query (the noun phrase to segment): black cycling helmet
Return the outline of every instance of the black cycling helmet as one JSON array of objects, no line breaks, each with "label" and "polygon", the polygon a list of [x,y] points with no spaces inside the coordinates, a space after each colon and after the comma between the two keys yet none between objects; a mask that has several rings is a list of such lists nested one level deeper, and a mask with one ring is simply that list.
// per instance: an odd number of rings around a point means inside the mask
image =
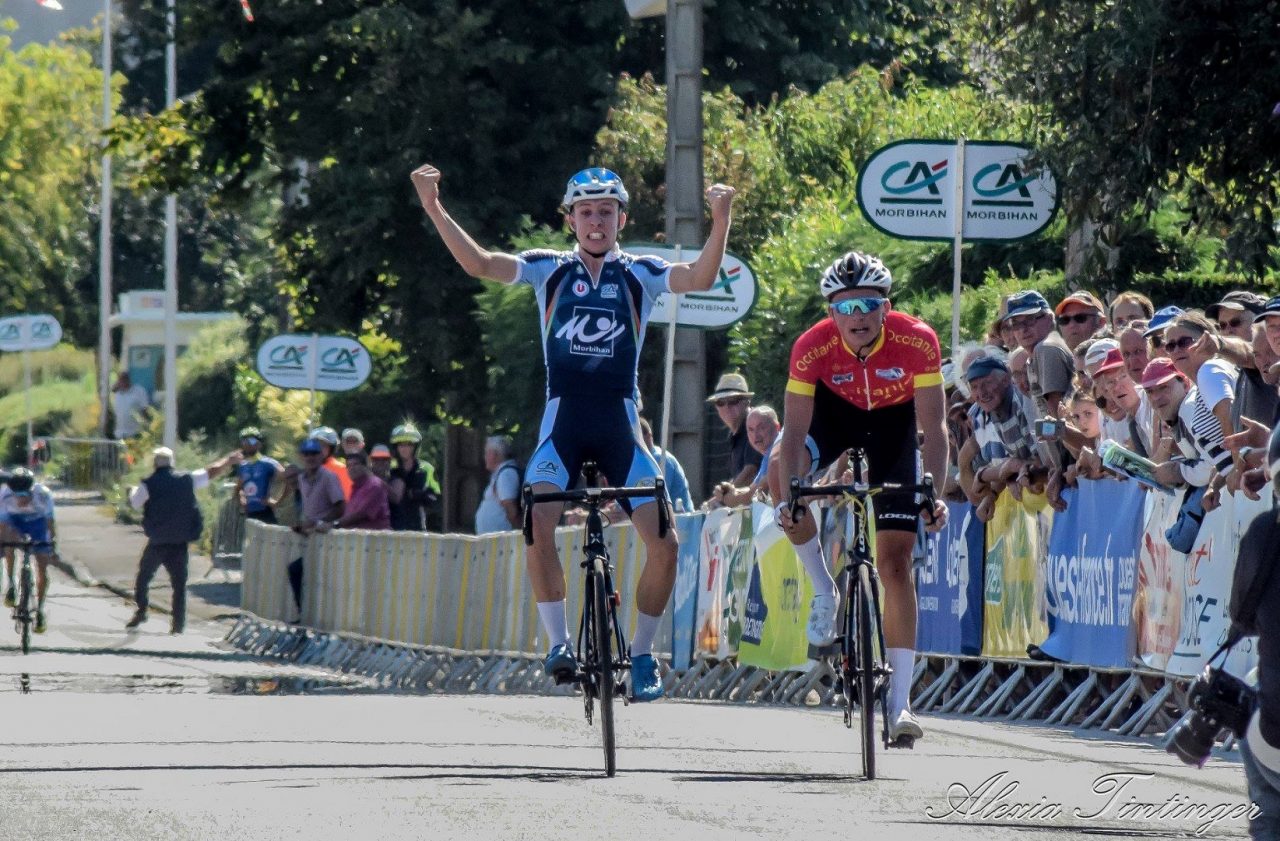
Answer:
[{"label": "black cycling helmet", "polygon": [[850,251],[833,262],[824,272],[820,280],[820,290],[824,298],[828,300],[837,293],[848,289],[867,288],[879,289],[887,298],[893,281],[890,272],[878,258],[856,251]]},{"label": "black cycling helmet", "polygon": [[29,492],[33,487],[35,482],[35,478],[31,471],[24,467],[19,467],[12,472],[7,480],[7,484],[13,492],[18,493]]}]

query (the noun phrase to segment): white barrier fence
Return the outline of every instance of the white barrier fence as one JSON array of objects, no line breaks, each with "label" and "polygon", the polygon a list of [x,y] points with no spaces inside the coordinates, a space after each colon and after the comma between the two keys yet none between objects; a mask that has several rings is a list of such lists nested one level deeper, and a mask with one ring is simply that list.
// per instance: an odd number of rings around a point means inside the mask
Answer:
[{"label": "white barrier fence", "polygon": [[[413,532],[336,531],[306,538],[282,527],[248,521],[243,551],[242,607],[262,618],[286,621],[297,615],[287,574],[290,562],[303,558],[302,623],[320,630],[464,650],[538,653],[542,648],[535,600],[527,577],[523,536],[516,532],[482,536],[428,534]],[[615,567],[615,588],[623,594],[621,613],[624,637],[633,633],[635,612],[633,598],[643,564],[643,545],[628,524],[606,529],[606,542]],[[558,529],[557,544],[567,580],[572,630],[576,633],[576,612],[582,603],[583,575],[580,565],[583,527]],[[664,622],[655,644],[659,651],[670,651],[670,624]]]}]

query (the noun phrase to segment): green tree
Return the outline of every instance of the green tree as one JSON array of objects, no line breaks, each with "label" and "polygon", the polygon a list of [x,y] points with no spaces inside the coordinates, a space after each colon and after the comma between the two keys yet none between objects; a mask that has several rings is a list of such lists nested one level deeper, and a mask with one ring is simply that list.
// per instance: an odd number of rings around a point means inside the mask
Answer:
[{"label": "green tree", "polygon": [[70,45],[29,44],[16,52],[4,32],[12,29],[12,21],[0,20],[0,196],[0,312],[43,311],[57,316],[70,338],[96,331],[96,308],[86,307],[78,284],[95,254],[98,159],[98,112],[101,100],[101,75],[86,52]]},{"label": "green tree", "polygon": [[1040,0],[984,0],[980,5],[992,22],[993,73],[1013,95],[1044,110],[1047,116],[1036,138],[1059,177],[1071,216],[1101,222],[1102,240],[1109,246],[1121,245],[1126,223],[1133,214],[1145,219],[1172,190],[1188,210],[1189,220],[1223,240],[1222,257],[1256,275],[1277,264],[1277,223],[1274,212],[1280,192],[1276,152],[1280,147],[1280,119],[1273,114],[1280,85],[1280,29],[1273,0],[1131,0],[1127,2],[1044,2]]}]

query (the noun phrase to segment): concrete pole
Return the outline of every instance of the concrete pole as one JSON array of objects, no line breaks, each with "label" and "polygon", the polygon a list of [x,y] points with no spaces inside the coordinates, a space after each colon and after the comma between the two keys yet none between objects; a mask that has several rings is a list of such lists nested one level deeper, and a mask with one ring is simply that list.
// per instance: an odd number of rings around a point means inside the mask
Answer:
[{"label": "concrete pole", "polygon": [[[177,383],[176,360],[177,342],[176,319],[178,308],[177,273],[177,237],[176,196],[171,194],[166,198],[164,251],[165,259],[164,319],[164,419],[163,442],[166,447],[175,448],[177,441]],[[167,0],[168,41],[166,47],[166,107],[172,107],[176,100],[176,21],[174,0]]]},{"label": "concrete pole", "polygon": [[[704,211],[702,150],[703,146],[702,91],[703,17],[701,0],[669,0],[666,18],[666,67],[668,128],[666,158],[666,235],[668,244],[697,249],[703,245],[702,219]],[[705,443],[704,418],[706,371],[706,352],[703,332],[693,329],[678,329],[677,333],[671,406],[671,450],[684,467],[694,499],[706,498],[707,484],[704,466]]]},{"label": "concrete pole", "polygon": [[[111,336],[109,324],[113,290],[112,263],[112,157],[104,151],[101,166],[101,209],[99,239],[99,318],[98,387],[100,414],[99,428],[101,437],[109,437],[108,414],[109,407],[111,364]],[[110,128],[112,120],[112,0],[104,0],[102,46],[103,92],[103,133]]]}]

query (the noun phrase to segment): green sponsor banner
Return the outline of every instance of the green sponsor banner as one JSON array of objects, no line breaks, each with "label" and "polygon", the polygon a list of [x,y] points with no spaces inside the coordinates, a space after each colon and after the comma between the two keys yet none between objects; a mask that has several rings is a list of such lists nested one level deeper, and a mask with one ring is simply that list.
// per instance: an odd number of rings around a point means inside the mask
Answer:
[{"label": "green sponsor banner", "polygon": [[1026,657],[1028,644],[1043,642],[1048,635],[1042,569],[1045,556],[1051,512],[1044,497],[1024,492],[1021,503],[1005,491],[997,499],[993,516],[987,524],[987,547],[984,576],[984,630],[983,655],[993,657]]},{"label": "green sponsor banner", "polygon": [[747,584],[739,646],[739,663],[774,670],[807,670],[810,666],[806,628],[810,603],[813,593],[812,586],[792,546],[775,522],[772,507],[759,504],[753,506],[754,558]]}]

